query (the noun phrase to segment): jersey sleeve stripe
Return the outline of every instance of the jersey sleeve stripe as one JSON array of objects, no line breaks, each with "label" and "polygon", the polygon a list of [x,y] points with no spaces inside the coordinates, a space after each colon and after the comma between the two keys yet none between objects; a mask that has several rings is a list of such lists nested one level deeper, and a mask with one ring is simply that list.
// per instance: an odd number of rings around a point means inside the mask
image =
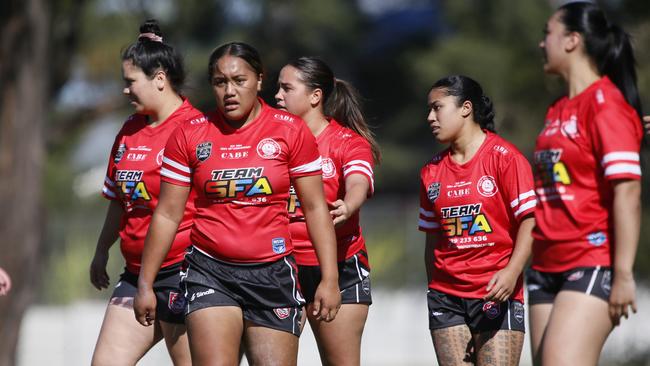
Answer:
[{"label": "jersey sleeve stripe", "polygon": [[515,208],[519,203],[521,201],[525,200],[525,199],[535,195],[535,194],[534,190],[530,190],[530,191],[520,194],[518,198],[514,199],[511,203],[511,208]]},{"label": "jersey sleeve stripe", "polygon": [[374,178],[371,171],[370,173],[365,167],[358,166],[354,166],[343,170],[345,171],[344,172],[344,177],[346,177],[355,172],[359,172],[368,178],[370,185],[370,193],[374,192]]},{"label": "jersey sleeve stripe", "polygon": [[424,219],[419,219],[419,226],[420,228],[429,229],[435,229],[440,227],[438,223],[437,222],[433,222],[422,220]]},{"label": "jersey sleeve stripe", "polygon": [[641,167],[637,164],[617,163],[609,166],[605,169],[604,176],[607,176],[619,174],[631,174],[641,176]]},{"label": "jersey sleeve stripe", "polygon": [[176,173],[163,167],[162,169],[161,167],[161,175],[171,179],[177,180],[181,182],[189,183],[191,181],[190,177],[184,176]]},{"label": "jersey sleeve stripe", "polygon": [[105,178],[105,183],[108,187],[112,188],[116,185],[115,184],[107,175]]},{"label": "jersey sleeve stripe", "polygon": [[424,208],[420,207],[420,214],[424,216],[429,218],[433,218],[435,217],[435,213],[432,211],[425,210]]},{"label": "jersey sleeve stripe", "polygon": [[615,161],[621,161],[619,160],[626,161],[639,162],[640,160],[639,154],[637,152],[629,151],[621,151],[617,152],[612,152],[607,154],[603,156],[601,163],[603,166],[610,162]]},{"label": "jersey sleeve stripe", "polygon": [[117,198],[116,194],[111,190],[108,187],[104,186],[102,190],[103,193],[107,196],[111,198]]},{"label": "jersey sleeve stripe", "polygon": [[537,199],[533,199],[523,204],[515,211],[514,215],[516,218],[520,216],[523,213],[530,209],[535,207],[537,203]]},{"label": "jersey sleeve stripe", "polygon": [[186,173],[191,173],[191,172],[190,168],[172,160],[166,157],[163,157],[163,163],[171,166],[174,168]]},{"label": "jersey sleeve stripe", "polygon": [[362,160],[352,160],[345,164],[344,163],[344,167],[351,165],[361,165],[365,166],[371,171],[372,171],[372,167],[371,164],[366,161]]},{"label": "jersey sleeve stripe", "polygon": [[319,158],[309,163],[298,166],[290,169],[291,174],[292,173],[304,173],[320,171],[321,169],[322,161],[321,157],[317,157]]}]

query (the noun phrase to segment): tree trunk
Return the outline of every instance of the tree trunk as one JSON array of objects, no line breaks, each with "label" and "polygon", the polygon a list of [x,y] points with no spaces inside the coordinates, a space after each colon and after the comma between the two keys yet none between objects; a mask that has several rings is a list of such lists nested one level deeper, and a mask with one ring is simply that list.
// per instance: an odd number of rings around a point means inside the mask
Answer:
[{"label": "tree trunk", "polygon": [[16,348],[23,315],[34,299],[44,259],[41,253],[43,225],[42,175],[44,162],[44,126],[47,119],[49,100],[49,61],[48,36],[50,9],[44,0],[5,1],[0,30],[0,199],[2,218],[0,222],[0,265],[11,275],[12,287],[8,295],[0,297],[0,366],[16,364]]}]

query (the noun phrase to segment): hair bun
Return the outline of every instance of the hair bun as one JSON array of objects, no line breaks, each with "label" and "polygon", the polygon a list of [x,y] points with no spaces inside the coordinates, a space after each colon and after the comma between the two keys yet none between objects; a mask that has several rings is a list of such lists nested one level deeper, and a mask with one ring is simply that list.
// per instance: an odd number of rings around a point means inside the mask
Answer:
[{"label": "hair bun", "polygon": [[157,21],[154,19],[148,19],[141,25],[139,29],[140,33],[138,39],[147,39],[153,41],[159,42],[163,42],[163,34],[159,26]]}]

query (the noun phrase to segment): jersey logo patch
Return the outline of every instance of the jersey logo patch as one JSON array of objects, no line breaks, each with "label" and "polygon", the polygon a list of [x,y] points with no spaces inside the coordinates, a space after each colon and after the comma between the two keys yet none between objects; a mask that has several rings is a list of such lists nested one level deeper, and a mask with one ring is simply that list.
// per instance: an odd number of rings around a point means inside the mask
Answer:
[{"label": "jersey logo patch", "polygon": [[440,183],[438,182],[433,182],[428,186],[427,191],[427,196],[429,200],[433,203],[439,197],[440,191]]},{"label": "jersey logo patch", "polygon": [[603,232],[595,232],[587,235],[587,239],[590,244],[594,246],[600,246],[606,242],[607,240],[607,235]]},{"label": "jersey logo patch", "polygon": [[158,165],[162,165],[164,153],[164,148],[160,150],[156,157],[156,161]]},{"label": "jersey logo patch", "polygon": [[498,303],[491,301],[489,301],[484,303],[482,309],[483,311],[489,319],[494,319],[499,316],[500,312],[500,307]]},{"label": "jersey logo patch", "polygon": [[272,241],[272,248],[275,253],[278,254],[284,253],[286,250],[285,239],[283,238],[273,238]]},{"label": "jersey logo patch", "polygon": [[498,191],[495,180],[492,176],[486,176],[481,177],[478,182],[477,185],[478,192],[485,197],[491,197],[495,195]]},{"label": "jersey logo patch", "polygon": [[274,312],[277,317],[282,320],[288,318],[290,314],[290,308],[277,308],[273,309]]},{"label": "jersey logo patch", "polygon": [[180,314],[184,309],[186,304],[186,300],[184,296],[178,293],[179,292],[170,291],[169,296],[168,303],[168,307],[172,313],[176,314]]},{"label": "jersey logo patch", "polygon": [[524,320],[524,308],[522,304],[518,302],[514,302],[514,316],[515,320],[519,323],[522,323]]},{"label": "jersey logo patch", "polygon": [[270,138],[265,138],[258,143],[257,148],[257,152],[260,157],[264,159],[274,159],[278,157],[281,152],[281,148],[279,144],[274,140]]},{"label": "jersey logo patch", "polygon": [[211,154],[212,147],[212,143],[210,142],[204,142],[197,145],[196,150],[196,156],[198,160],[202,162],[209,158]]},{"label": "jersey logo patch", "polygon": [[332,159],[328,158],[324,158],[322,161],[322,175],[324,179],[326,179],[331,178],[335,176],[336,170],[333,162]]},{"label": "jersey logo patch", "polygon": [[114,163],[118,164],[117,163],[122,159],[124,154],[126,151],[126,144],[121,144],[119,145],[114,158]]}]

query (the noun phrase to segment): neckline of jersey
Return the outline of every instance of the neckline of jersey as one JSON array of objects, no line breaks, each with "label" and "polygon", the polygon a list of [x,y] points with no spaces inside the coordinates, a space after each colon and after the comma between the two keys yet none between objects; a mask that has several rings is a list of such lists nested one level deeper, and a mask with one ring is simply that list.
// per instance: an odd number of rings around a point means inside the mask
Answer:
[{"label": "neckline of jersey", "polygon": [[467,162],[460,164],[454,161],[451,156],[451,148],[447,148],[446,158],[448,167],[453,170],[464,170],[472,168],[475,162],[479,160],[479,156],[483,154],[483,152],[496,135],[489,131],[485,130],[486,136],[484,140],[479,148],[475,153]]},{"label": "neckline of jersey", "polygon": [[163,121],[155,126],[151,126],[148,122],[148,115],[142,115],[142,120],[145,125],[145,130],[151,135],[155,134],[162,130],[164,130],[164,126],[171,125],[168,122],[175,120],[177,117],[181,116],[186,109],[191,108],[191,105],[186,97],[182,97],[183,101],[181,105],[174,111]]},{"label": "neckline of jersey", "polygon": [[250,129],[254,127],[263,120],[268,113],[271,107],[266,104],[262,98],[258,97],[258,101],[261,105],[261,109],[259,115],[254,119],[247,124],[241,127],[237,128],[232,127],[225,119],[220,111],[217,110],[216,113],[219,122],[223,127],[226,132],[230,134],[239,134],[247,132]]}]

